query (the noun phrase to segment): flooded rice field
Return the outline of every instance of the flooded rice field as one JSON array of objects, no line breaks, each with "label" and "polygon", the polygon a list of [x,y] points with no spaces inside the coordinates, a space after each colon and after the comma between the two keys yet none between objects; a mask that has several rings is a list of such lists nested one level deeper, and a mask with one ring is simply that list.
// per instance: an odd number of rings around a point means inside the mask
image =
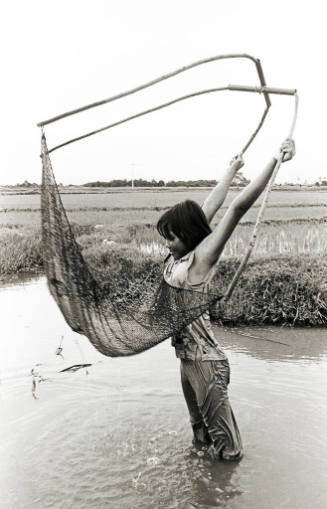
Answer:
[{"label": "flooded rice field", "polygon": [[211,464],[200,456],[191,454],[191,430],[179,380],[179,365],[169,341],[135,357],[112,359],[102,356],[82,337],[70,331],[48,292],[44,277],[21,285],[5,286],[0,289],[0,308],[2,312],[1,365],[0,483],[1,507],[5,509],[85,508],[90,509],[180,509],[224,507],[230,509],[326,509],[327,503],[327,329],[282,329],[278,328],[230,329],[215,327],[216,335],[229,357],[232,374],[229,394],[244,443],[244,457],[240,463]]}]

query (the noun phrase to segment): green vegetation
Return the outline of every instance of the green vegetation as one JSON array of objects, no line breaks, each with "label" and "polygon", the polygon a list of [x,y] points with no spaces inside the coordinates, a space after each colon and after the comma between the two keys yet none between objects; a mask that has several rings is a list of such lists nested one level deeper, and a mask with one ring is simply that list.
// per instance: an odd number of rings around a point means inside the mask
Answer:
[{"label": "green vegetation", "polygon": [[[232,296],[228,302],[221,301],[210,310],[212,319],[226,325],[255,325],[270,324],[308,326],[327,326],[327,282],[325,278],[327,271],[327,260],[325,256],[308,256],[279,256],[275,258],[259,258],[249,263],[242,275]],[[126,293],[133,297],[137,289],[143,286],[145,277],[148,283],[156,278],[160,278],[163,269],[162,256],[149,256],[129,248],[112,247],[110,251],[103,246],[98,248],[90,245],[84,252],[86,259],[101,282],[110,281],[111,291],[119,296]],[[239,263],[239,259],[223,259],[218,265],[217,273],[212,285],[213,292],[223,295],[226,291]]]},{"label": "green vegetation", "polygon": [[[327,325],[327,263],[326,259],[327,245],[326,213],[327,201],[325,192],[281,192],[275,191],[272,196],[253,256],[238,284],[230,301],[211,310],[215,319],[225,324],[279,324],[321,326]],[[110,279],[111,288],[117,295],[126,293],[132,297],[136,287],[146,278],[160,277],[165,253],[164,243],[155,230],[154,226],[162,211],[189,196],[200,203],[208,193],[204,190],[175,190],[162,192],[137,190],[134,194],[116,191],[111,194],[95,194],[63,195],[64,204],[68,211],[77,240],[83,250],[83,255],[100,281],[104,282]],[[2,201],[0,239],[0,279],[25,273],[42,273],[43,267],[41,248],[39,196],[33,195],[16,196],[8,195]],[[224,294],[239,261],[247,246],[257,211],[258,203],[237,228],[226,247],[215,280],[216,292]],[[233,190],[227,201],[227,205],[236,194]],[[215,220],[219,221],[223,209]]]},{"label": "green vegetation", "polygon": [[37,273],[43,268],[43,262],[41,254],[41,237],[39,232],[29,228],[20,229],[16,228],[3,228],[1,231],[0,241],[1,239],[0,252],[0,277],[21,273],[32,272]]},{"label": "green vegetation", "polygon": [[[182,180],[176,181],[172,180],[165,183],[162,179],[158,181],[154,179],[148,180],[139,178],[139,179],[130,180],[124,179],[116,179],[108,181],[96,181],[85,183],[80,187],[99,188],[103,188],[132,187],[132,185],[137,188],[143,188],[147,187],[151,188],[162,187],[178,187],[182,186],[187,187],[212,187],[217,184],[217,180],[206,180],[204,179],[188,181]],[[238,172],[231,185],[234,186],[246,186],[250,181],[240,172]],[[36,189],[41,186],[37,184],[28,182],[26,179],[23,183],[8,187],[26,188],[29,189],[31,188]],[[62,187],[61,183],[58,187]]]},{"label": "green vegetation", "polygon": [[[217,306],[212,312],[213,318],[223,323],[232,325],[237,324],[255,325],[266,324],[276,324],[310,326],[327,326],[327,284],[326,280],[327,268],[327,261],[325,256],[313,257],[309,256],[281,256],[269,259],[258,259],[249,263],[238,283],[230,300],[226,303]],[[218,287],[227,288],[237,264],[232,260],[225,260],[219,266],[216,281]]]}]

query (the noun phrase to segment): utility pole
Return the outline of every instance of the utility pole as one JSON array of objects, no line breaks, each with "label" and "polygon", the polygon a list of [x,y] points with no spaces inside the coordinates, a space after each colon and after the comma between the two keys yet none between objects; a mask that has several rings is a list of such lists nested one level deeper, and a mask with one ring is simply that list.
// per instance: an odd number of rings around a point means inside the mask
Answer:
[{"label": "utility pole", "polygon": [[132,189],[134,189],[134,168],[135,164],[133,161],[131,164],[131,179]]}]

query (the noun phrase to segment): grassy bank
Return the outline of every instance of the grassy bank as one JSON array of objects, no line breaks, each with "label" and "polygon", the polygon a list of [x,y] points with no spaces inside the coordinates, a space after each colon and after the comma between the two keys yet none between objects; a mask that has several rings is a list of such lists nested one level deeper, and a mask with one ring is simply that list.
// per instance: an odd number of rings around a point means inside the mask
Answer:
[{"label": "grassy bank", "polygon": [[43,271],[43,262],[41,252],[41,235],[39,231],[33,228],[27,228],[6,227],[1,229],[0,244],[0,279],[10,276],[17,275],[21,273],[37,273]]},{"label": "grassy bank", "polygon": [[[225,325],[257,325],[268,324],[296,326],[327,326],[327,261],[325,256],[313,256],[279,256],[275,258],[258,258],[248,264],[239,281],[229,302],[223,301],[211,309],[211,315],[213,320]],[[102,281],[109,280],[115,293],[119,294],[128,292],[132,295],[135,290],[143,284],[144,279],[153,280],[161,275],[163,267],[162,259],[147,256],[130,248],[120,249],[113,249],[110,253],[103,249],[96,250],[93,248],[85,252],[87,260],[94,268]],[[239,259],[226,258],[218,264],[218,270],[213,282],[213,290],[219,294],[225,293],[239,263]]]},{"label": "grassy bank", "polygon": [[[257,259],[249,263],[241,277],[230,300],[212,310],[213,318],[225,324],[236,324],[253,325],[270,324],[308,326],[327,326],[327,284],[326,280],[327,268],[327,261],[325,256],[308,256],[281,256],[271,259]],[[226,289],[238,263],[233,260],[226,260],[219,263],[219,268],[215,282],[218,288]]]},{"label": "grassy bank", "polygon": [[[304,221],[293,220],[263,222],[260,229],[260,233],[254,250],[251,259],[273,257],[282,255],[301,256],[324,256],[327,251],[327,236],[326,221],[317,221],[310,218]],[[106,252],[110,253],[111,246],[113,242],[124,248],[129,246],[135,250],[140,250],[152,256],[158,254],[164,255],[164,243],[154,228],[154,217],[151,223],[135,213],[134,222],[127,225],[118,220],[107,224],[103,223],[83,224],[72,223],[78,242],[82,247],[86,256],[90,255],[92,251]],[[39,225],[7,224],[0,227],[0,277],[21,272],[34,272],[42,269],[41,240]],[[243,223],[238,226],[226,245],[223,255],[224,258],[241,258],[247,247],[254,223]],[[129,211],[130,217],[133,213]]]},{"label": "grassy bank", "polygon": [[[250,262],[237,286],[231,300],[218,308],[212,310],[212,315],[225,324],[279,324],[319,326],[327,326],[326,254],[327,250],[327,190],[315,191],[309,189],[293,192],[275,190],[271,195],[264,219],[261,225],[257,243]],[[118,189],[105,194],[101,192],[80,194],[80,190],[69,190],[61,196],[84,256],[102,282],[110,281],[113,292],[132,298],[145,277],[152,279],[161,275],[165,252],[162,240],[155,230],[154,225],[164,210],[184,199],[191,198],[201,204],[208,194],[208,189],[181,189],[172,190],[157,190],[139,189],[134,191]],[[36,194],[21,195],[7,194],[1,196],[0,219],[0,278],[5,279],[30,274],[42,273],[43,267],[40,227],[40,196]],[[226,290],[239,261],[246,250],[258,210],[259,200],[251,209],[238,226],[226,246],[215,279],[216,291],[223,294]],[[215,219],[215,225],[238,192],[232,189]]]},{"label": "grassy bank", "polygon": [[[238,325],[282,324],[308,326],[327,326],[327,263],[326,256],[321,254],[312,255],[314,246],[306,246],[311,254],[282,254],[273,257],[269,256],[270,244],[266,245],[266,256],[260,256],[260,251],[254,259],[249,263],[238,284],[231,299],[226,303],[218,305],[211,310],[212,317],[223,324]],[[73,225],[78,242],[83,249],[83,255],[101,282],[110,281],[113,293],[132,295],[136,288],[144,283],[144,278],[161,277],[163,257],[162,245],[153,243],[158,240],[152,227],[145,225],[131,225],[127,230],[111,233],[111,238],[119,242],[115,243],[108,241],[110,232],[105,229],[98,230],[93,226],[86,226]],[[2,279],[22,273],[40,273],[43,269],[40,231],[29,227],[7,227],[2,229],[0,251],[0,274]],[[224,294],[239,262],[239,257],[245,246],[241,243],[240,252],[234,247],[228,254],[236,255],[226,257],[219,263],[214,285],[216,293]],[[140,246],[152,246],[156,249],[140,249]]]}]

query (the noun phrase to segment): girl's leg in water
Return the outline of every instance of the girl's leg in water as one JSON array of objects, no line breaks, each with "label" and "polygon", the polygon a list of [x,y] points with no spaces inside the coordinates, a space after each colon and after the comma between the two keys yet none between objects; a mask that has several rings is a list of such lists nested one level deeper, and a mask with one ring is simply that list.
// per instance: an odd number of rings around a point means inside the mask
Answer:
[{"label": "girl's leg in water", "polygon": [[191,425],[193,430],[194,438],[193,443],[197,448],[201,448],[201,446],[206,446],[210,445],[211,441],[207,428],[203,421],[197,402],[196,395],[185,373],[181,363],[181,379],[184,396],[187,404],[190,416]]},{"label": "girl's leg in water", "polygon": [[[198,420],[201,416],[201,422],[204,423],[203,428],[207,430],[210,440],[208,452],[212,459],[239,460],[242,456],[242,443],[239,430],[229,402],[227,390],[230,373],[229,364],[227,360],[219,361],[205,361],[201,362],[193,361],[186,361],[182,360],[181,364],[183,387],[187,387],[187,383],[192,389],[195,398],[186,397],[187,403],[190,410],[192,425],[196,416]],[[196,414],[195,406],[198,409]]]}]

